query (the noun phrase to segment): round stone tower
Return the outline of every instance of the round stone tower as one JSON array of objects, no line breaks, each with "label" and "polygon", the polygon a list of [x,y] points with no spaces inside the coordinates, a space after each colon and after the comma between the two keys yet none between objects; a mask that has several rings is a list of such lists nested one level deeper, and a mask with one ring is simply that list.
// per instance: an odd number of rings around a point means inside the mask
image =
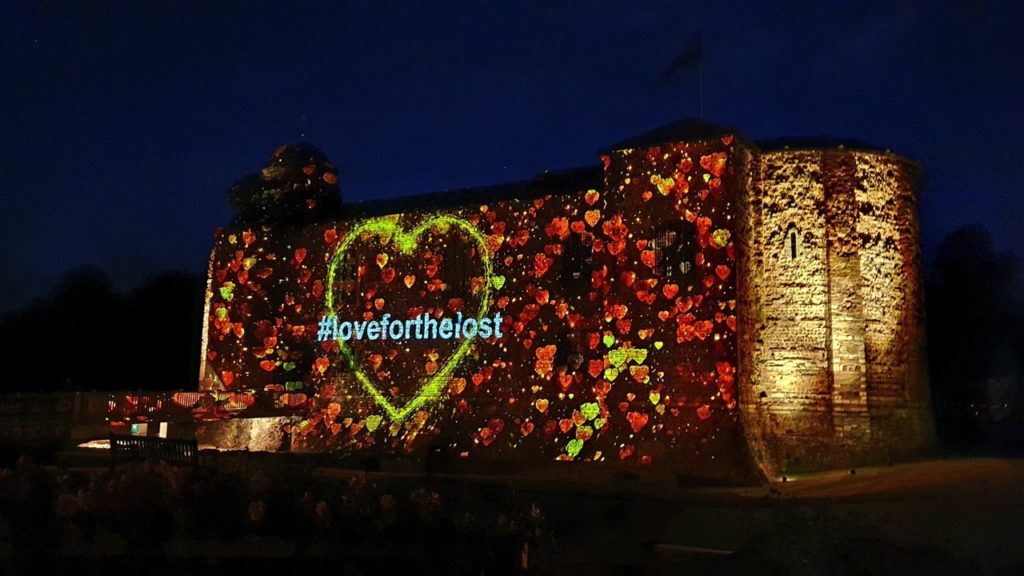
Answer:
[{"label": "round stone tower", "polygon": [[743,224],[739,297],[741,302],[740,371],[740,401],[748,443],[764,471],[771,475],[801,470],[838,467],[889,460],[920,451],[932,438],[924,346],[923,299],[917,211],[918,165],[892,153],[838,148],[781,149],[761,152],[748,196],[740,206]]}]

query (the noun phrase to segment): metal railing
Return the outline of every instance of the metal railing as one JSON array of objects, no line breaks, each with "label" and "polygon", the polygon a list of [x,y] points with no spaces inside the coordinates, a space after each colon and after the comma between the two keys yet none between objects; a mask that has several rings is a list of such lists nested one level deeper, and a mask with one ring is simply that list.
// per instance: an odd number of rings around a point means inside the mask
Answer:
[{"label": "metal railing", "polygon": [[112,469],[121,463],[154,460],[164,462],[173,465],[197,467],[199,453],[197,441],[193,439],[170,439],[154,437],[113,435],[110,438],[110,465]]}]

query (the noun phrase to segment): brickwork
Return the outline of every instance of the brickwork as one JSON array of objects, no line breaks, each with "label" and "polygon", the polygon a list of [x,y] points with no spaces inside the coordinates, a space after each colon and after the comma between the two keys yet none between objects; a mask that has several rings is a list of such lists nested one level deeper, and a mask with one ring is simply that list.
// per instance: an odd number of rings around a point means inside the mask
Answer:
[{"label": "brickwork", "polygon": [[828,257],[828,271],[829,365],[832,381],[832,416],[834,433],[838,441],[844,443],[862,443],[870,439],[870,427],[867,403],[866,368],[863,279],[861,273],[861,257],[857,235],[858,210],[857,199],[853,191],[856,166],[854,158],[850,154],[822,153],[822,176],[826,197],[826,238]]},{"label": "brickwork", "polygon": [[752,235],[745,258],[750,258],[750,275],[757,283],[746,296],[748,309],[747,322],[740,330],[748,337],[748,364],[741,364],[741,402],[748,440],[759,460],[769,462],[792,459],[789,455],[808,443],[831,435],[831,393],[828,375],[827,258],[825,239],[824,189],[821,183],[818,153],[808,152],[794,155],[761,155],[757,181],[751,189],[751,219]]},{"label": "brickwork", "polygon": [[[480,243],[496,252],[494,279],[505,298],[497,301],[516,343],[482,342],[451,384],[453,413],[421,411],[426,434],[397,420],[386,428],[368,415],[382,407],[378,399],[349,394],[352,367],[312,340],[336,244],[364,215],[280,233],[270,229],[223,232],[211,260],[204,338],[203,389],[232,391],[230,403],[252,405],[251,388],[275,392],[274,406],[313,411],[291,439],[306,449],[372,449],[402,431],[405,450],[421,449],[432,435],[455,438],[461,454],[507,459],[536,457],[666,464],[687,475],[727,477],[754,461],[768,475],[881,462],[919,453],[933,438],[925,365],[916,165],[890,153],[827,147],[763,151],[731,132],[656,134],[602,155],[604,172],[586,176],[586,186],[548,189],[551,179],[505,187],[506,198],[461,199],[443,211],[489,234]],[[372,262],[339,286],[362,299],[351,305],[365,317],[385,308],[418,310],[443,284],[410,293],[417,281],[433,276],[425,262],[437,252],[454,263],[460,244],[446,245],[444,234],[430,235],[424,259],[404,261],[406,284],[391,284],[383,268],[409,255],[387,253],[370,233],[354,256]],[[202,432],[219,446],[270,446],[281,440],[276,427],[245,424],[209,426]],[[385,354],[379,353],[373,376],[398,400],[407,401],[397,383],[416,383],[423,365],[385,349],[394,367],[380,370]],[[416,222],[439,208],[430,201],[377,213]],[[590,399],[599,410],[601,426],[584,425],[580,405]],[[457,310],[463,299],[436,296],[435,308]],[[354,291],[355,280],[371,283],[371,291]],[[627,370],[623,353],[639,357]],[[292,255],[285,266],[277,254]]]},{"label": "brickwork", "polygon": [[925,356],[924,305],[921,287],[921,258],[914,169],[896,157],[881,154],[859,153],[857,157],[857,200],[861,208],[857,226],[861,247],[861,275],[864,280],[864,312],[867,386],[873,433],[879,446],[889,454],[896,456],[918,450],[931,436]]},{"label": "brickwork", "polygon": [[770,475],[794,470],[836,467],[901,456],[918,450],[930,440],[930,416],[927,410],[927,381],[922,362],[923,323],[914,167],[905,160],[885,153],[832,150],[778,150],[759,155],[758,180],[751,185],[749,197],[739,202],[741,261],[740,399],[748,443],[763,469]]}]

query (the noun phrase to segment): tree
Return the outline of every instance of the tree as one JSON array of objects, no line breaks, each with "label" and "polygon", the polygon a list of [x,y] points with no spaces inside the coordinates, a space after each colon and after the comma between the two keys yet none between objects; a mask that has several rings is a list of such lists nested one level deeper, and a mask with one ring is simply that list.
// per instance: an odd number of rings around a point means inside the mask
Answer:
[{"label": "tree", "polygon": [[57,285],[48,299],[36,299],[25,309],[5,314],[0,325],[0,369],[3,373],[5,391],[22,390],[63,390],[96,388],[109,379],[111,372],[108,368],[111,356],[116,354],[123,314],[123,300],[115,293],[107,275],[91,265],[70,271]]},{"label": "tree", "polygon": [[1012,321],[1016,313],[1011,296],[1018,259],[1014,254],[995,252],[989,232],[979,224],[959,228],[946,237],[939,245],[934,268],[934,276],[929,283],[927,295],[927,316],[933,398],[938,424],[939,435],[949,444],[977,445],[985,440],[987,405],[989,401],[989,381],[1004,369],[997,360],[996,350],[1004,349],[1006,343],[1020,342],[1020,322]]},{"label": "tree", "polygon": [[126,317],[131,325],[128,329],[134,336],[126,335],[124,347],[132,352],[125,357],[125,367],[130,368],[135,381],[129,383],[129,387],[153,390],[188,390],[197,388],[198,370],[205,284],[201,276],[180,272],[165,272],[151,278],[134,290],[128,300]]},{"label": "tree", "polygon": [[337,170],[321,151],[307,143],[282,146],[270,158],[260,171],[246,176],[234,184],[227,192],[229,201],[235,211],[233,223],[237,225],[267,225],[284,224],[299,225],[310,222],[337,217],[341,210],[342,200],[338,185]]},{"label": "tree", "polygon": [[63,277],[46,299],[39,298],[23,309],[9,312],[0,317],[0,370],[4,392],[23,391],[60,391],[140,389],[163,390],[195,389],[198,370],[199,345],[203,306],[204,282],[198,275],[170,272],[154,276],[126,297],[115,292],[107,275],[95,267],[87,266],[72,271]]}]

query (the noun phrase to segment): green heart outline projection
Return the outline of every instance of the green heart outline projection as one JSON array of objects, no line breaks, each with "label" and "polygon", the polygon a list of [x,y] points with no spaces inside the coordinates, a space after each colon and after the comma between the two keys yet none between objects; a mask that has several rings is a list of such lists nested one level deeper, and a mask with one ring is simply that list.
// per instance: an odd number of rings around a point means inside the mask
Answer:
[{"label": "green heart outline projection", "polygon": [[[569,460],[671,465],[694,470],[724,470],[746,458],[739,405],[738,277],[735,198],[747,175],[746,156],[737,164],[728,139],[631,149],[606,156],[602,189],[584,189],[589,177],[535,183],[497,192],[451,196],[451,201],[399,204],[402,210],[357,206],[343,216],[301,226],[223,229],[211,256],[202,387],[255,397],[258,390],[279,409],[303,418],[291,431],[295,451],[338,451],[356,454],[396,453],[425,458],[433,442],[442,442],[461,457],[511,461]],[[483,321],[498,322],[504,337],[481,330]],[[465,345],[466,326],[475,340]]]},{"label": "green heart outline projection", "polygon": [[[343,262],[353,241],[367,236],[390,239],[390,243],[402,254],[409,254],[418,247],[420,236],[427,232],[447,234],[453,227],[463,231],[477,244],[477,250],[484,268],[484,286],[479,309],[476,315],[477,322],[482,321],[488,312],[491,302],[491,291],[495,281],[492,269],[491,256],[484,237],[474,225],[466,220],[448,215],[433,215],[422,219],[412,230],[407,230],[393,217],[374,218],[358,225],[349,232],[336,250],[329,265],[325,295],[325,310],[330,314],[334,314],[334,290],[336,273]],[[365,390],[393,421],[400,422],[417,409],[440,398],[442,390],[473,344],[473,338],[465,338],[440,369],[427,380],[404,406],[397,406],[383,393],[365,372],[354,352],[345,341],[338,339],[339,348],[353,374]]]}]

